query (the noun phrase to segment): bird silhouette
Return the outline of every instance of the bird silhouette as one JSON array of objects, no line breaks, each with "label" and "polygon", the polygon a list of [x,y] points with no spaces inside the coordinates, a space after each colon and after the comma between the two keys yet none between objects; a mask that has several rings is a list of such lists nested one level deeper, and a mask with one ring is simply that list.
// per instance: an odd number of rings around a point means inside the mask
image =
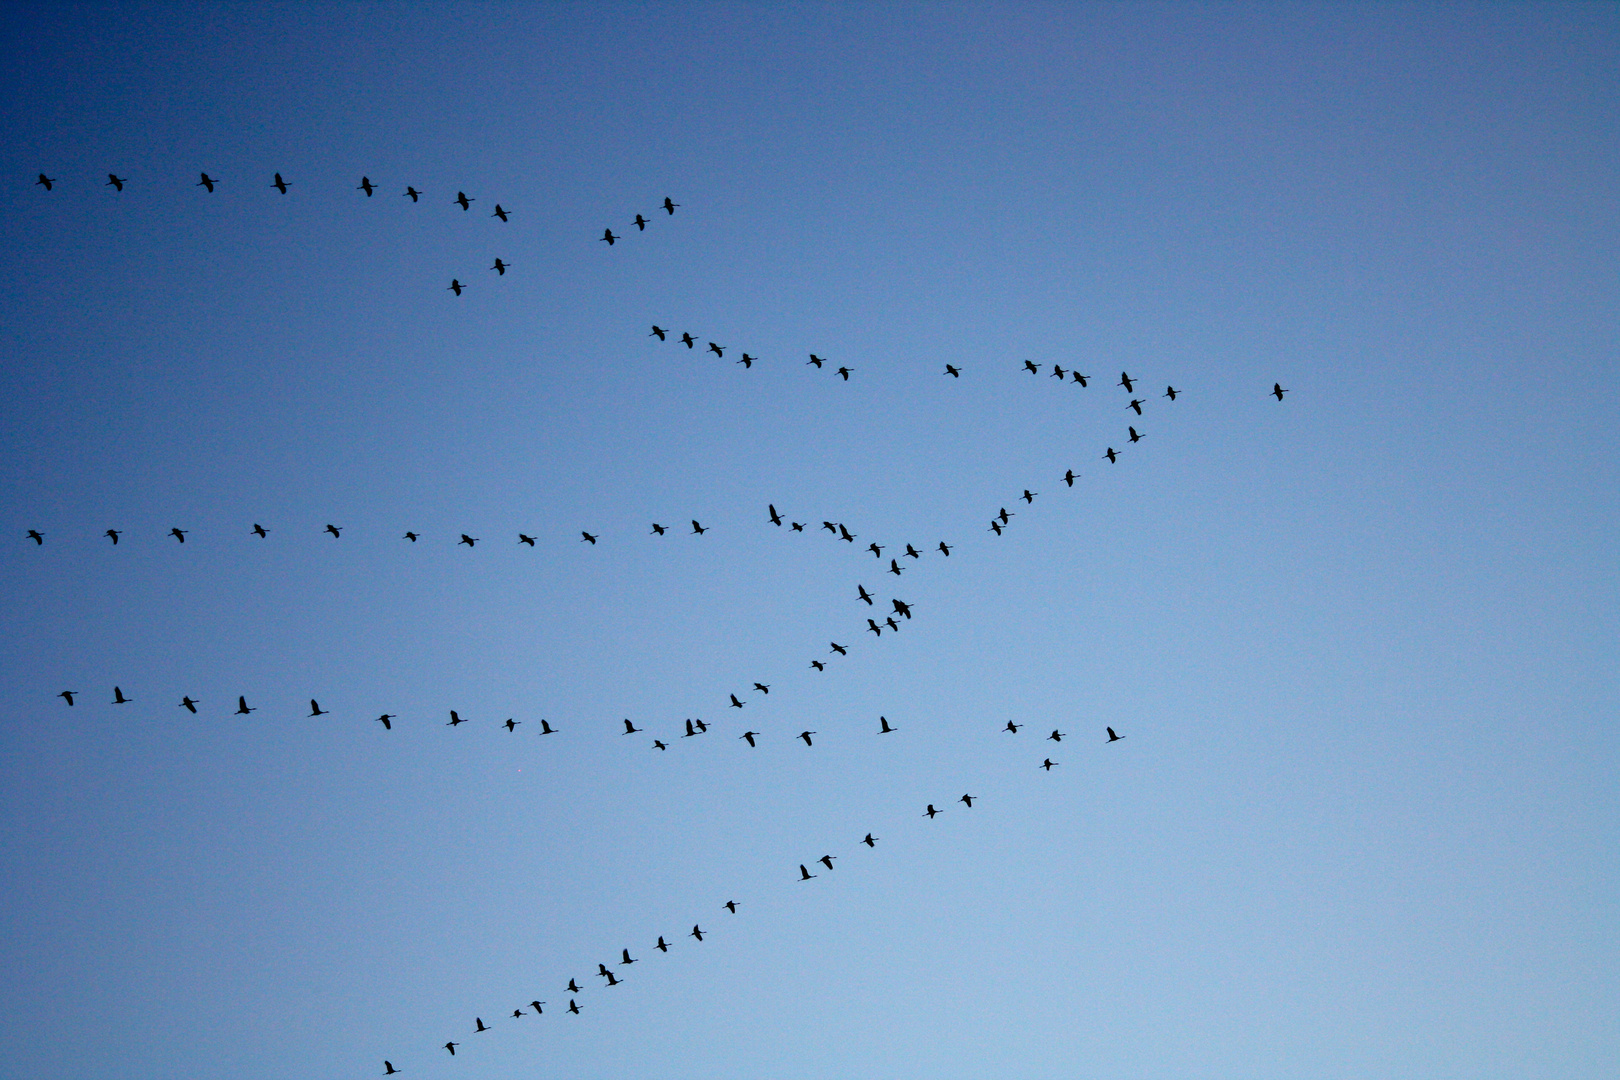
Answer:
[{"label": "bird silhouette", "polygon": [[454,292],[459,298],[465,287],[460,283],[458,279],[453,278],[447,289]]},{"label": "bird silhouette", "polygon": [[834,870],[833,861],[836,857],[829,855],[823,855],[818,861],[825,865],[830,870]]},{"label": "bird silhouette", "polygon": [[747,742],[752,747],[758,747],[755,741],[755,737],[760,733],[752,731],[747,731],[738,738]]},{"label": "bird silhouette", "polygon": [[113,544],[117,545],[120,534],[119,530],[109,528],[105,531],[104,535],[111,539]]},{"label": "bird silhouette", "polygon": [[669,215],[673,215],[675,208],[681,205],[673,203],[669,197],[666,197],[663,202],[662,206]]},{"label": "bird silhouette", "polygon": [[185,541],[185,535],[188,530],[183,530],[176,527],[170,530],[169,534],[175,537],[178,542],[183,544]]},{"label": "bird silhouette", "polygon": [[1046,758],[1041,767],[1046,771],[1050,771],[1053,767],[1059,763],[1053,761],[1049,758]]},{"label": "bird silhouette", "polygon": [[74,697],[78,692],[74,691],[64,691],[56,695],[64,699],[70,707],[75,704]]},{"label": "bird silhouette", "polygon": [[340,538],[341,528],[330,524],[328,524],[323,531],[327,532],[334,536],[334,538]]},{"label": "bird silhouette", "polygon": [[103,186],[114,186],[118,192],[122,192],[124,184],[128,178],[121,178],[113,173],[109,173],[107,183]]},{"label": "bird silhouette", "polygon": [[950,375],[950,376],[959,378],[961,372],[956,367],[950,364],[946,364],[944,373]]},{"label": "bird silhouette", "polygon": [[623,734],[628,735],[640,732],[642,729],[636,728],[630,719],[626,718],[623,721],[625,726],[625,730]]},{"label": "bird silhouette", "polygon": [[811,736],[817,733],[813,731],[803,731],[797,737],[803,740],[807,746],[812,746],[813,744]]},{"label": "bird silhouette", "polygon": [[1032,504],[1033,500],[1039,493],[1035,493],[1025,488],[1021,497],[1028,504]]},{"label": "bird silhouette", "polygon": [[825,664],[818,660],[811,661],[811,666],[818,671],[825,671]]},{"label": "bird silhouette", "polygon": [[576,980],[572,979],[571,978],[566,988],[570,993],[576,994],[582,992],[581,988],[577,984]]},{"label": "bird silhouette", "polygon": [[29,529],[26,534],[28,538],[33,540],[38,546],[42,546],[43,540],[43,534],[34,529]]},{"label": "bird silhouette", "polygon": [[880,638],[882,630],[873,618],[867,618],[868,630]]},{"label": "bird silhouette", "polygon": [[477,200],[467,197],[464,192],[458,191],[458,195],[453,202],[460,205],[464,212],[470,208],[470,202]]},{"label": "bird silhouette", "polygon": [[827,521],[823,521],[821,528],[837,536],[837,527],[833,522]]},{"label": "bird silhouette", "polygon": [[604,235],[598,239],[601,241],[606,241],[611,247],[619,237],[612,233],[611,228],[604,229]]},{"label": "bird silhouette", "polygon": [[622,980],[618,979],[612,972],[605,972],[607,979],[607,986],[611,987],[619,984]]},{"label": "bird silhouette", "polygon": [[389,1061],[385,1060],[384,1062],[385,1066],[385,1075],[393,1075],[401,1070],[395,1069]]},{"label": "bird silhouette", "polygon": [[920,559],[920,554],[911,544],[907,543],[905,547],[904,555],[911,557],[915,559]]},{"label": "bird silhouette", "polygon": [[837,369],[837,373],[847,382],[851,373],[852,369],[846,366],[842,366]]},{"label": "bird silhouette", "polygon": [[543,1015],[543,1011],[542,1006],[546,1003],[543,1001],[536,1000],[529,1003],[530,1007],[534,1008],[537,1015]]},{"label": "bird silhouette", "polygon": [[659,936],[655,948],[662,952],[667,953],[669,947],[665,940],[662,936]]},{"label": "bird silhouette", "polygon": [[1106,449],[1104,457],[1105,457],[1109,460],[1111,464],[1117,462],[1117,453],[1111,446]]},{"label": "bird silhouette", "polygon": [[370,182],[368,177],[363,176],[360,184],[356,189],[364,191],[368,198],[372,196],[374,191],[374,185]]},{"label": "bird silhouette", "polygon": [[638,231],[644,231],[647,222],[643,215],[637,212],[633,223],[638,227]]},{"label": "bird silhouette", "polygon": [[1133,398],[1129,403],[1127,407],[1133,409],[1138,416],[1142,415],[1141,405],[1143,401]]},{"label": "bird silhouette", "polygon": [[1013,721],[1009,720],[1006,726],[1003,730],[1007,732],[1016,734],[1022,725],[1017,724]]},{"label": "bird silhouette", "polygon": [[863,585],[858,585],[858,598],[866,602],[869,606],[873,605],[873,600],[870,594],[865,590]]},{"label": "bird silhouette", "polygon": [[874,848],[878,838],[875,838],[870,832],[861,840],[870,848]]},{"label": "bird silhouette", "polygon": [[873,542],[869,544],[868,548],[877,558],[881,558],[882,547],[876,543]]},{"label": "bird silhouette", "polygon": [[245,701],[245,696],[239,696],[239,706],[236,715],[245,715],[257,710],[253,707],[249,707]]},{"label": "bird silhouette", "polygon": [[266,538],[268,530],[258,523],[255,523],[251,531],[261,538]]},{"label": "bird silhouette", "polygon": [[45,173],[39,173],[34,186],[44,186],[47,191],[52,190],[52,186],[56,179],[48,177]]},{"label": "bird silhouette", "polygon": [[700,925],[694,924],[693,930],[689,936],[694,936],[700,943],[703,939],[703,933],[701,930]]},{"label": "bird silhouette", "polygon": [[1138,432],[1134,427],[1129,427],[1128,429],[1130,441],[1133,443],[1140,441],[1142,434]]},{"label": "bird silhouette", "polygon": [[898,631],[899,627],[892,617],[892,615],[885,620],[887,626],[893,631]]},{"label": "bird silhouette", "polygon": [[723,906],[729,910],[732,914],[736,914],[738,903],[735,901],[728,901]]},{"label": "bird silhouette", "polygon": [[568,1010],[569,1012],[577,1015],[582,1011],[575,1001],[571,997]]},{"label": "bird silhouette", "polygon": [[598,975],[601,977],[611,977],[611,973],[604,964],[599,963],[599,968]]},{"label": "bird silhouette", "polygon": [[896,730],[896,729],[890,726],[885,717],[880,716],[880,734],[885,733],[890,733]]},{"label": "bird silhouette", "polygon": [[213,193],[215,189],[215,181],[205,172],[201,172],[199,181],[195,186],[204,186],[209,193]]},{"label": "bird silhouette", "polygon": [[511,733],[515,733],[515,727],[523,723],[512,718],[508,718],[501,726],[503,726]]},{"label": "bird silhouette", "polygon": [[835,642],[831,642],[831,651],[838,654],[847,656],[847,648]]},{"label": "bird silhouette", "polygon": [[911,607],[908,603],[891,597],[894,612],[903,616],[908,619],[912,618],[911,611]]},{"label": "bird silhouette", "polygon": [[1005,507],[1001,507],[999,513],[999,517],[1002,524],[1005,525],[1010,524],[1010,516],[1016,516],[1014,513],[1007,511]]},{"label": "bird silhouette", "polygon": [[1133,381],[1126,373],[1122,371],[1120,381],[1116,384],[1125,388],[1129,394],[1133,391]]},{"label": "bird silhouette", "polygon": [[621,965],[628,965],[636,962],[630,955],[627,948],[622,950],[622,956]]},{"label": "bird silhouette", "polygon": [[414,543],[419,539],[418,534],[413,531],[408,531],[401,537]]},{"label": "bird silhouette", "polygon": [[818,876],[810,873],[804,863],[800,865],[801,876],[800,881],[805,881],[810,880]]},{"label": "bird silhouette", "polygon": [[753,363],[756,358],[752,357],[749,353],[744,352],[741,356],[741,359],[736,362],[746,367],[744,369],[750,369]]},{"label": "bird silhouette", "polygon": [[1054,729],[1052,733],[1047,738],[1047,740],[1061,742],[1064,736],[1062,732]]},{"label": "bird silhouette", "polygon": [[1173,386],[1167,386],[1167,390],[1163,396],[1168,398],[1174,401],[1179,393]]},{"label": "bird silhouette", "polygon": [[504,223],[509,220],[509,212],[504,209],[498,202],[491,216],[499,218]]},{"label": "bird silhouette", "polygon": [[773,504],[768,504],[768,510],[769,520],[775,525],[780,527],[783,519],[780,517]]},{"label": "bird silhouette", "polygon": [[1071,370],[1071,375],[1072,381],[1082,386],[1083,388],[1087,386],[1089,377],[1082,374],[1075,370]]},{"label": "bird silhouette", "polygon": [[735,694],[729,694],[731,707],[741,709],[746,703],[743,701],[739,700]]},{"label": "bird silhouette", "polygon": [[1119,741],[1125,737],[1121,736],[1118,736],[1111,727],[1107,727],[1106,729],[1108,736],[1108,742]]},{"label": "bird silhouette", "polygon": [[280,173],[275,173],[273,182],[271,186],[277,188],[281,194],[285,195],[289,186],[288,182],[284,181]]},{"label": "bird silhouette", "polygon": [[551,728],[547,720],[543,719],[541,720],[542,728],[540,735],[547,735],[555,733],[555,729]]},{"label": "bird silhouette", "polygon": [[189,698],[189,696],[183,696],[182,702],[180,702],[178,707],[183,707],[193,714],[196,714],[197,711],[195,706],[199,703],[197,700]]},{"label": "bird silhouette", "polygon": [[654,336],[658,337],[660,341],[667,341],[667,332],[662,328],[654,324],[651,328],[651,333],[647,336]]},{"label": "bird silhouette", "polygon": [[444,1046],[453,1057],[455,1054],[455,1047],[460,1044],[453,1042],[447,1042]]},{"label": "bird silhouette", "polygon": [[501,258],[497,257],[490,269],[496,270],[499,276],[503,276],[508,268],[511,264],[504,262]]},{"label": "bird silhouette", "polygon": [[839,532],[839,538],[847,542],[853,543],[857,535],[850,532],[844,524],[840,523],[837,525]]},{"label": "bird silhouette", "polygon": [[1284,399],[1284,395],[1289,391],[1280,387],[1280,383],[1274,383],[1272,394],[1278,401],[1282,401]]},{"label": "bird silhouette", "polygon": [[1071,469],[1066,471],[1063,479],[1067,486],[1072,488],[1074,481],[1078,475]]},{"label": "bird silhouette", "polygon": [[487,1026],[482,1022],[481,1018],[475,1017],[476,1028],[475,1029],[475,1033],[483,1032],[488,1030]]},{"label": "bird silhouette", "polygon": [[902,576],[902,569],[894,558],[891,558],[891,564],[888,572],[896,576]]},{"label": "bird silhouette", "polygon": [[990,524],[990,528],[997,536],[1001,535],[1003,531],[1003,527],[1000,522],[993,518]]},{"label": "bird silhouette", "polygon": [[825,359],[820,357],[813,353],[809,353],[809,359],[806,366],[813,365],[819,369],[824,365]]},{"label": "bird silhouette", "polygon": [[512,1014],[512,1018],[522,1018],[524,1015],[521,1009],[514,1009]]},{"label": "bird silhouette", "polygon": [[753,688],[768,695],[770,691],[769,685],[756,682],[753,683]]},{"label": "bird silhouette", "polygon": [[584,531],[582,531],[582,542],[588,542],[594,546],[597,542],[597,536]]},{"label": "bird silhouette", "polygon": [[470,547],[474,547],[478,538],[473,538],[463,532],[457,546],[465,545]]},{"label": "bird silhouette", "polygon": [[938,546],[938,548],[947,558],[950,554],[950,546],[945,543],[946,542],[941,541]]},{"label": "bird silhouette", "polygon": [[688,332],[683,332],[680,339],[681,343],[685,344],[690,351],[695,345],[695,338]]},{"label": "bird silhouette", "polygon": [[328,714],[330,711],[323,710],[319,707],[318,702],[314,699],[310,699],[311,708],[310,717],[314,717]]},{"label": "bird silhouette", "polygon": [[692,528],[692,534],[697,535],[701,535],[708,530],[703,527],[696,519],[691,520]]},{"label": "bird silhouette", "polygon": [[724,352],[724,348],[711,341],[707,345],[709,351],[713,352],[718,356],[723,358]]},{"label": "bird silhouette", "polygon": [[375,721],[382,723],[386,730],[391,730],[391,722],[395,714],[381,714]]},{"label": "bird silhouette", "polygon": [[1065,376],[1065,370],[1060,366],[1054,363],[1052,374],[1048,377],[1055,377],[1062,381]]},{"label": "bird silhouette", "polygon": [[925,815],[931,819],[936,816],[938,812],[932,804],[927,804]]},{"label": "bird silhouette", "polygon": [[972,809],[973,797],[969,794],[965,794],[958,800],[964,803],[968,808]]},{"label": "bird silhouette", "polygon": [[1038,374],[1039,370],[1038,366],[1036,366],[1033,361],[1027,360],[1024,363],[1024,368],[1032,374]]},{"label": "bird silhouette", "polygon": [[419,202],[419,198],[422,193],[412,186],[408,186],[403,195],[412,199],[413,203]]},{"label": "bird silhouette", "polygon": [[680,737],[695,737],[697,732],[691,719],[687,719],[685,722],[685,733]]},{"label": "bird silhouette", "polygon": [[534,547],[536,542],[534,537],[519,533],[519,542],[528,546]]},{"label": "bird silhouette", "polygon": [[667,745],[658,739],[654,739],[653,748],[663,751],[667,750]]},{"label": "bird silhouette", "polygon": [[457,710],[452,709],[450,712],[450,720],[446,726],[457,726],[468,721],[464,718],[459,717]]}]

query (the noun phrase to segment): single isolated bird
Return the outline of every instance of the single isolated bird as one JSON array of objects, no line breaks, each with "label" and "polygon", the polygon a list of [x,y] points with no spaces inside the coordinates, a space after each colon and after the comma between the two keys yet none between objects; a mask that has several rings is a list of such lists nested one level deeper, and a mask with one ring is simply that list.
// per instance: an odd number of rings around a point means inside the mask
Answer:
[{"label": "single isolated bird", "polygon": [[798,880],[803,881],[810,880],[818,876],[810,873],[805,864],[800,864],[801,878]]},{"label": "single isolated bird", "polygon": [[460,1044],[453,1042],[447,1042],[444,1046],[453,1057],[455,1054],[455,1047]]},{"label": "single isolated bird", "polygon": [[667,750],[667,745],[658,739],[654,739],[653,748],[663,751]]},{"label": "single isolated bird", "polygon": [[944,373],[950,375],[950,376],[959,378],[960,372],[958,368],[950,364],[946,364]]},{"label": "single isolated bird", "polygon": [[655,948],[662,952],[667,953],[669,948],[668,944],[660,934]]},{"label": "single isolated bird", "polygon": [[870,832],[861,840],[870,848],[875,848],[875,844],[878,838],[875,838]]},{"label": "single isolated bird", "polygon": [[245,701],[245,696],[239,696],[239,706],[236,715],[246,715],[256,710],[256,707],[249,707]]},{"label": "single isolated bird", "polygon": [[74,706],[74,695],[79,692],[73,691],[64,691],[56,695],[64,699],[69,706]]},{"label": "single isolated bird", "polygon": [[547,720],[541,719],[542,728],[539,734],[543,736],[555,733],[556,729],[552,728]]},{"label": "single isolated bird", "polygon": [[504,262],[501,258],[496,257],[493,264],[490,269],[496,270],[499,276],[503,276],[511,264]]},{"label": "single isolated bird", "polygon": [[926,806],[925,815],[931,819],[939,813],[931,803]]},{"label": "single isolated bird", "polygon": [[482,1022],[481,1018],[475,1017],[475,1021],[476,1025],[475,1029],[475,1033],[483,1032],[489,1030],[486,1025]]},{"label": "single isolated bird", "polygon": [[1053,767],[1059,763],[1055,762],[1049,758],[1046,758],[1041,767],[1046,771],[1050,771]]},{"label": "single isolated bird", "polygon": [[811,352],[806,366],[813,365],[819,369],[823,366],[826,360]]},{"label": "single isolated bird", "polygon": [[1138,432],[1134,427],[1128,427],[1129,438],[1132,443],[1138,442],[1142,438],[1142,434]]},{"label": "single isolated bird", "polygon": [[701,535],[707,531],[695,518],[691,522],[693,535]]},{"label": "single isolated bird", "polygon": [[682,205],[673,203],[669,197],[666,197],[663,202],[662,206],[668,214],[672,216],[676,207]]},{"label": "single isolated bird", "polygon": [[183,530],[176,527],[171,529],[169,534],[175,537],[179,543],[185,543],[185,535],[188,530]]},{"label": "single isolated bird", "polygon": [[582,1011],[572,997],[569,1003],[568,1012],[578,1015]]},{"label": "single isolated bird", "polygon": [[863,585],[858,584],[858,598],[866,602],[869,606],[873,605],[873,600],[870,594],[865,590]]},{"label": "single isolated bird", "polygon": [[881,558],[882,547],[875,542],[870,543],[868,548],[877,558]]},{"label": "single isolated bird", "polygon": [[474,547],[478,538],[473,538],[463,532],[457,546],[463,545],[471,547]]},{"label": "single isolated bird", "polygon": [[807,746],[813,746],[811,736],[818,733],[814,731],[803,731],[797,737],[803,740]]},{"label": "single isolated bird", "polygon": [[1280,383],[1274,383],[1272,394],[1278,401],[1282,401],[1284,399],[1284,395],[1289,391],[1280,387]]},{"label": "single isolated bird", "polygon": [[419,198],[422,193],[412,186],[408,186],[403,195],[412,199],[413,203],[419,202]]},{"label": "single isolated bird", "polygon": [[1112,465],[1117,461],[1117,452],[1110,445],[1105,452],[1104,457],[1108,459]]},{"label": "single isolated bird", "polygon": [[964,803],[968,808],[972,809],[973,797],[969,794],[964,794],[959,801]]},{"label": "single isolated bird", "polygon": [[1023,725],[1017,724],[1010,719],[1003,730],[1007,732],[1016,734]]},{"label": "single isolated bird", "polygon": [[722,359],[724,354],[724,347],[720,346],[716,343],[709,341],[708,344],[708,350],[713,352]]},{"label": "single isolated bird", "polygon": [[360,184],[356,189],[364,191],[368,198],[372,196],[374,191],[374,185],[370,182],[368,177],[363,176]]},{"label": "single isolated bird", "polygon": [[285,195],[289,186],[288,182],[284,181],[280,173],[275,173],[273,182],[270,186],[277,188],[281,194]]},{"label": "single isolated bird", "polygon": [[43,540],[43,534],[34,529],[29,529],[26,534],[28,538],[33,540],[38,546],[42,546]]},{"label": "single isolated bird", "polygon": [[536,542],[534,537],[519,533],[519,542],[528,546],[534,547]]},{"label": "single isolated bird", "polygon": [[1142,415],[1141,406],[1143,402],[1139,399],[1132,398],[1127,407],[1133,409],[1138,416]]},{"label": "single isolated bird", "polygon": [[1173,386],[1167,386],[1167,390],[1163,396],[1168,398],[1174,401],[1179,393]]},{"label": "single isolated bird", "polygon": [[768,508],[769,520],[775,525],[781,527],[782,520],[773,504],[768,504]]},{"label": "single isolated bird", "polygon": [[1052,374],[1048,377],[1055,377],[1062,381],[1065,376],[1065,370],[1060,366],[1054,363]]},{"label": "single isolated bird", "polygon": [[611,247],[619,237],[612,233],[611,228],[604,229],[604,235],[598,239],[601,241],[606,241]]},{"label": "single isolated bird", "polygon": [[258,523],[255,523],[251,531],[261,538],[266,538],[268,530]]},{"label": "single isolated bird", "polygon": [[723,906],[729,910],[733,914],[735,914],[738,906],[737,901],[728,901]]},{"label": "single isolated bird", "polygon": [[652,529],[651,534],[663,536],[666,533],[667,527],[655,522],[651,523]]},{"label": "single isolated bird", "polygon": [[847,382],[853,369],[846,366],[842,366],[837,369],[837,373]]},{"label": "single isolated bird", "polygon": [[1024,363],[1024,367],[1032,374],[1038,374],[1039,370],[1038,366],[1033,361],[1027,360]]},{"label": "single isolated bird", "polygon": [[635,727],[630,719],[626,718],[623,721],[625,726],[625,730],[623,734],[628,735],[637,733],[643,730]]},{"label": "single isolated bird", "polygon": [[504,223],[509,220],[509,212],[503,209],[501,205],[497,202],[492,216],[500,219]]},{"label": "single isolated bird", "polygon": [[315,699],[310,700],[311,711],[308,715],[311,717],[330,714],[328,710],[322,710]]},{"label": "single isolated bird", "polygon": [[894,558],[891,558],[891,564],[888,572],[889,572],[895,576],[902,576],[902,569]]},{"label": "single isolated bird", "polygon": [[738,738],[747,742],[752,747],[758,747],[755,741],[755,737],[760,733],[752,731],[747,731]]},{"label": "single isolated bird", "polygon": [[735,694],[729,694],[731,707],[741,709],[746,703],[745,701],[739,700]]},{"label": "single isolated bird", "polygon": [[696,339],[688,332],[684,332],[681,336],[680,340],[689,350],[694,348]]},{"label": "single isolated bird", "polygon": [[887,626],[893,631],[898,632],[899,626],[890,615],[885,621]]},{"label": "single isolated bird", "polygon": [[662,341],[667,341],[667,332],[662,328],[654,324],[651,328],[651,333],[647,336],[656,336]]},{"label": "single isolated bird", "polygon": [[1039,494],[1033,492],[1025,488],[1021,497],[1028,504],[1032,504],[1034,497]]},{"label": "single isolated bird", "polygon": [[523,723],[512,718],[508,718],[501,726],[503,726],[511,733],[515,733],[515,727]]},{"label": "single isolated bird", "polygon": [[401,537],[412,542],[417,542],[419,538],[418,534],[413,531],[408,531]]},{"label": "single isolated bird", "polygon": [[477,201],[466,196],[464,192],[458,191],[458,195],[453,202],[460,205],[464,212],[470,208],[470,201]]},{"label": "single isolated bird", "polygon": [[375,721],[382,723],[386,730],[391,730],[391,720],[395,718],[395,714],[381,714]]},{"label": "single isolated bird", "polygon": [[1105,727],[1108,735],[1108,742],[1119,741],[1125,737],[1122,736],[1118,736],[1111,727]]},{"label": "single isolated bird", "polygon": [[1085,376],[1076,370],[1071,370],[1072,381],[1084,387],[1088,386],[1088,382],[1089,376]]},{"label": "single isolated bird", "polygon": [[769,685],[756,682],[753,684],[753,688],[768,695],[770,691]]},{"label": "single isolated bird", "polygon": [[823,855],[818,861],[825,865],[830,870],[834,870],[833,861],[836,857],[829,855]]},{"label": "single isolated bird", "polygon": [[740,356],[742,358],[736,362],[746,367],[744,369],[750,369],[755,359],[745,352]]},{"label": "single isolated bird", "polygon": [[588,542],[594,546],[597,542],[598,536],[582,531],[582,542]]},{"label": "single isolated bird", "polygon": [[950,546],[945,543],[946,542],[941,541],[938,546],[938,548],[947,558],[950,554]]},{"label": "single isolated bird", "polygon": [[121,178],[113,173],[109,173],[106,186],[114,186],[118,192],[122,192],[124,184],[128,178]]},{"label": "single isolated bird", "polygon": [[204,186],[209,193],[213,193],[215,189],[215,181],[205,172],[201,172],[199,181],[195,186]]},{"label": "single isolated bird", "polygon": [[457,710],[452,709],[450,712],[450,719],[446,726],[457,726],[468,721],[464,718],[460,718]]},{"label": "single isolated bird", "polygon": [[700,943],[703,939],[703,933],[699,925],[695,924],[691,933],[689,936],[694,936]]},{"label": "single isolated bird", "polygon": [[1061,731],[1054,729],[1052,733],[1046,738],[1050,741],[1054,741],[1061,742],[1064,735]]},{"label": "single isolated bird", "polygon": [[880,729],[879,734],[890,733],[896,730],[888,722],[885,717],[880,715]]},{"label": "single isolated bird", "polygon": [[459,298],[465,287],[459,281],[459,279],[453,278],[447,289],[454,292]]},{"label": "single isolated bird", "polygon": [[52,190],[52,186],[57,178],[51,178],[43,173],[39,173],[34,186],[43,186],[48,191]]},{"label": "single isolated bird", "polygon": [[847,647],[840,645],[835,642],[831,642],[831,651],[837,654],[847,656]]},{"label": "single isolated bird", "polygon": [[104,535],[111,539],[113,544],[117,546],[120,534],[119,530],[109,528],[105,531]]},{"label": "single isolated bird", "polygon": [[814,660],[811,663],[811,667],[819,671],[825,671],[825,665],[822,661]]},{"label": "single isolated bird", "polygon": [[183,696],[182,702],[179,703],[178,707],[183,707],[193,714],[196,714],[197,711],[195,706],[199,703],[196,699],[192,699],[187,696]]},{"label": "single isolated bird", "polygon": [[1078,475],[1071,469],[1066,471],[1063,479],[1067,486],[1072,488],[1074,481]]}]

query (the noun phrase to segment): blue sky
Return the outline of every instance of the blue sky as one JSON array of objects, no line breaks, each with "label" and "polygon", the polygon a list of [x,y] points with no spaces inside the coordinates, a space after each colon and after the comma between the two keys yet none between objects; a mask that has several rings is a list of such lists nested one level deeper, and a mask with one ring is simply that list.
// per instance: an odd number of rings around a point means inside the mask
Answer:
[{"label": "blue sky", "polygon": [[[0,105],[0,356],[0,880],[0,1076],[167,1077],[449,1076],[1597,1077],[1620,1068],[1617,1008],[1617,348],[1620,344],[1620,17],[1612,5],[71,7],[8,7]],[[916,609],[899,632],[864,628],[895,597]],[[637,961],[611,989],[590,973],[628,948]]]}]

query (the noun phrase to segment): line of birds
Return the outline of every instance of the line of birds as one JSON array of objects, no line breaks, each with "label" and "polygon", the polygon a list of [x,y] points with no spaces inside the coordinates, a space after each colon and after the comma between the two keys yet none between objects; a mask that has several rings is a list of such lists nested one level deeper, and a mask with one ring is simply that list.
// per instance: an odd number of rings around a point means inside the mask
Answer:
[{"label": "line of birds", "polygon": [[[648,337],[656,337],[661,341],[668,341],[671,331],[656,324],[652,324]],[[694,349],[699,339],[688,332],[683,332],[675,341],[686,346],[690,350]],[[813,366],[819,370],[823,369],[830,361],[812,352],[804,366]],[[727,347],[710,340],[706,342],[706,352],[711,352],[720,358],[724,358]],[[749,370],[759,358],[743,351],[735,362]],[[831,370],[847,382],[854,369],[844,365]]]},{"label": "line of birds", "polygon": [[[612,247],[618,240],[624,237],[619,234],[614,234],[611,227],[604,229],[603,235],[598,238],[599,242],[605,242]],[[671,198],[666,196],[660,207],[665,211],[667,216],[673,216],[675,211],[681,204],[674,203]],[[643,232],[651,220],[638,212],[633,219],[633,223],[639,232]]]}]

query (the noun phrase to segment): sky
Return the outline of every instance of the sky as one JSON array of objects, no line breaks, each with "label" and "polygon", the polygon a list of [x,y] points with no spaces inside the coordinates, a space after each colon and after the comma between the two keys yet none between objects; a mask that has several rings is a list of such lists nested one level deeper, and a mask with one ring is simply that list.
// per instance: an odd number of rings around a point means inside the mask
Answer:
[{"label": "sky", "polygon": [[1589,5],[72,5],[10,4],[0,15],[0,634],[0,1077],[218,1078],[481,1077],[1584,1078],[1620,1073],[1620,496],[1620,8]]}]

